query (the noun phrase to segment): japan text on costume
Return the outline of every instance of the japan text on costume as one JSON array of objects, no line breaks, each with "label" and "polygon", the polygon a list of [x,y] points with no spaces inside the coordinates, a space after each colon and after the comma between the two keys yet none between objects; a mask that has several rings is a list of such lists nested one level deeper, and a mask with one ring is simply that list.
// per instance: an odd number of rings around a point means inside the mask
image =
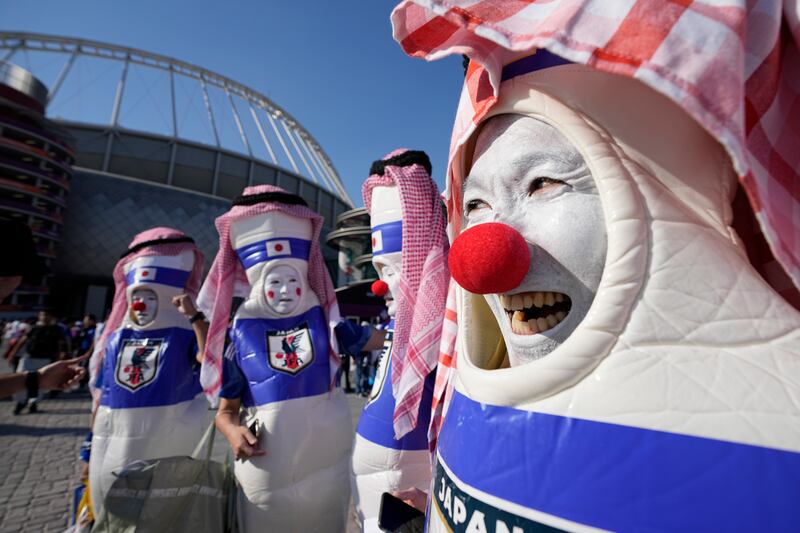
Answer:
[{"label": "japan text on costume", "polygon": [[377,521],[382,493],[404,491],[415,488],[426,491],[430,483],[431,463],[428,438],[434,377],[449,277],[444,212],[438,190],[430,175],[430,162],[425,152],[398,150],[372,164],[370,176],[362,188],[364,202],[371,217],[373,263],[381,279],[373,285],[373,291],[385,297],[391,321],[368,402],[359,420],[353,454],[354,503],[365,531],[377,531]]},{"label": "japan text on costume", "polygon": [[[783,155],[798,160],[798,53],[789,31],[780,32],[780,2],[717,8],[708,3],[638,2],[612,9],[609,2],[554,2],[543,4],[501,3],[451,11],[437,3],[431,12],[408,2],[395,12],[395,31],[408,51],[429,56],[444,55],[435,45],[472,55],[453,139],[448,180],[452,237],[450,268],[458,289],[458,364],[455,388],[439,438],[429,514],[429,531],[649,530],[791,531],[800,521],[800,315],[751,265],[735,226],[732,208],[738,173],[756,206],[763,228],[790,275],[797,274],[798,176],[792,166],[779,164]],[[768,77],[748,85],[747,131],[763,137],[744,140],[744,65],[755,76],[762,58]],[[539,43],[579,63],[570,63],[530,43]],[[765,182],[774,196],[759,196]],[[769,232],[782,226],[789,234]]]},{"label": "japan text on costume", "polygon": [[114,270],[116,289],[112,310],[103,334],[96,348],[95,368],[102,366],[95,384],[100,392],[100,405],[96,412],[91,449],[90,480],[95,516],[99,516],[104,498],[115,478],[113,473],[136,460],[192,454],[213,416],[202,393],[195,334],[186,318],[172,305],[171,298],[183,293],[196,294],[199,288],[203,266],[203,256],[192,240],[180,231],[168,228],[154,228],[136,236]]},{"label": "japan text on costume", "polygon": [[[231,210],[215,221],[220,235],[220,250],[201,293],[199,303],[212,316],[202,379],[207,393],[213,396],[221,385],[222,398],[240,399],[245,410],[245,426],[257,425],[261,434],[259,445],[267,454],[235,462],[235,475],[240,487],[239,514],[245,531],[343,531],[349,496],[348,461],[351,448],[352,421],[343,391],[332,384],[339,365],[332,328],[338,320],[338,310],[331,280],[325,268],[318,240],[323,218],[309,209],[303,199],[273,186],[248,187],[234,202]],[[225,355],[223,381],[221,353],[233,295],[245,298],[235,315],[230,331],[231,344]]]}]

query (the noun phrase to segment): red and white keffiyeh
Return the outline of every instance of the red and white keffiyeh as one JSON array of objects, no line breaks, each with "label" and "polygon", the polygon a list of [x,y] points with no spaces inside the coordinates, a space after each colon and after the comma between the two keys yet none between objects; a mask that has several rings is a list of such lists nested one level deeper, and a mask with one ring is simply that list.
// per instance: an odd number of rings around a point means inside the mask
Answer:
[{"label": "red and white keffiyeh", "polygon": [[431,453],[435,450],[439,432],[447,411],[452,394],[452,390],[454,386],[454,376],[457,364],[456,340],[458,330],[456,296],[456,283],[451,279],[446,302],[435,382],[432,400],[432,413],[428,433],[429,446]]},{"label": "red and white keffiyeh", "polygon": [[[275,201],[246,205],[235,205],[226,213],[216,219],[215,224],[220,237],[218,252],[198,297],[198,305],[208,317],[210,322],[200,379],[205,393],[211,404],[216,406],[222,382],[222,361],[226,332],[229,322],[233,296],[247,297],[251,292],[244,268],[231,244],[230,235],[231,224],[238,220],[275,211],[279,211],[289,215],[310,220],[313,228],[308,269],[309,284],[319,300],[329,326],[330,349],[329,353],[332,363],[332,375],[337,371],[340,363],[334,329],[339,320],[338,307],[332,281],[325,265],[319,240],[324,218],[304,205],[290,205]],[[291,194],[281,188],[269,185],[245,187],[243,197],[253,196],[265,193],[278,193]]]},{"label": "red and white keffiyeh", "polygon": [[[678,103],[725,147],[770,249],[745,241],[753,264],[771,285],[789,301],[800,309],[800,150],[800,4],[795,0],[777,0],[712,2],[707,0],[633,0],[625,3],[596,0],[405,0],[391,13],[395,38],[409,55],[433,60],[452,54],[466,54],[470,59],[451,140],[450,161],[497,100],[504,64],[541,47],[565,59],[604,71],[636,78]],[[456,234],[460,226],[460,185],[449,171],[446,192],[451,231]]]},{"label": "red and white keffiyeh", "polygon": [[[446,234],[446,224],[438,188],[426,169],[420,164],[397,166],[386,164],[382,175],[372,174],[362,186],[362,195],[366,209],[371,212],[372,189],[377,186],[398,186],[402,212],[402,264],[398,294],[393,295],[397,304],[392,355],[392,391],[396,401],[393,422],[395,435],[398,439],[416,427],[425,379],[437,364],[444,311],[450,277],[447,259],[449,245]],[[383,157],[384,162],[407,151],[401,148]]]},{"label": "red and white keffiyeh", "polygon": [[188,250],[194,253],[194,264],[185,287],[186,292],[195,299],[201,286],[204,263],[204,255],[186,234],[176,229],[164,227],[156,227],[137,234],[129,245],[128,250],[116,264],[113,273],[115,292],[110,314],[104,325],[102,334],[97,341],[89,363],[90,379],[89,384],[93,392],[101,369],[109,337],[121,326],[128,310],[127,289],[125,266],[141,257],[150,256],[176,256]]}]

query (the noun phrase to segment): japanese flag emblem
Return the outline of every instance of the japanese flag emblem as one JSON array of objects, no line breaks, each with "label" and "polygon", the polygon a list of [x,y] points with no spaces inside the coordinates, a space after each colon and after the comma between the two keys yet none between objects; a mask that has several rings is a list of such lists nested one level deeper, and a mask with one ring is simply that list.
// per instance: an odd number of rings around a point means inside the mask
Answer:
[{"label": "japanese flag emblem", "polygon": [[267,340],[268,362],[271,368],[277,371],[294,375],[300,372],[314,361],[314,351],[309,330],[307,324],[304,323],[298,327],[283,331],[267,331]]},{"label": "japanese flag emblem", "polygon": [[137,270],[136,274],[136,278],[137,282],[144,281],[151,281],[156,279],[156,273],[157,269],[154,267],[142,267]]},{"label": "japanese flag emblem", "polygon": [[372,247],[373,253],[380,252],[383,250],[382,234],[382,230],[377,230],[372,233]]},{"label": "japanese flag emblem", "polygon": [[280,239],[278,240],[270,241],[266,243],[266,249],[268,257],[272,258],[291,255],[291,245],[289,239]]},{"label": "japanese flag emblem", "polygon": [[158,376],[161,351],[162,351],[163,339],[128,339],[123,342],[117,361],[115,372],[115,380],[117,384],[133,393],[151,383]]}]

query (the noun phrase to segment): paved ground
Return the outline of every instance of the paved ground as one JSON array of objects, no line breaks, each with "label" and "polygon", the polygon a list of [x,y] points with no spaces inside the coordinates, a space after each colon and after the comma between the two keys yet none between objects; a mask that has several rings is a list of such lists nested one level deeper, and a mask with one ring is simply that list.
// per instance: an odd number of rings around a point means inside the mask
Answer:
[{"label": "paved ground", "polygon": [[[12,416],[13,401],[0,401],[0,532],[34,531],[39,532],[61,532],[68,526],[72,491],[77,484],[79,463],[77,459],[78,449],[88,430],[90,402],[87,394],[72,393],[41,401],[40,413]],[[365,400],[350,393],[348,397],[355,426]],[[352,515],[347,528],[348,533],[357,531]]]},{"label": "paved ground", "polygon": [[88,395],[78,394],[63,394],[56,399],[46,399],[40,402],[41,408],[38,414],[12,415],[13,401],[0,401],[0,532],[32,531],[53,532],[63,531],[68,525],[72,489],[77,486],[78,474],[77,452],[88,430],[90,402]]}]

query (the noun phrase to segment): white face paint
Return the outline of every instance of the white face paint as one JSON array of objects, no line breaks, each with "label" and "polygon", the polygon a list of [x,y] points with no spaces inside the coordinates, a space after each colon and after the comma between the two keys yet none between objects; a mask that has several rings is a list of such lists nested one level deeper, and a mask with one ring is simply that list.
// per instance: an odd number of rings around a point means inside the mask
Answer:
[{"label": "white face paint", "polygon": [[380,279],[388,285],[389,289],[384,296],[387,307],[387,312],[390,317],[394,317],[397,309],[397,304],[393,295],[396,294],[399,286],[402,262],[402,252],[393,252],[373,257],[373,262]]},{"label": "white face paint", "polygon": [[278,265],[269,270],[265,277],[263,290],[267,304],[274,312],[283,315],[290,315],[298,306],[301,300],[304,289],[303,279],[298,271],[291,266],[285,265]]},{"label": "white face paint", "polygon": [[140,326],[145,326],[155,320],[158,310],[158,298],[155,292],[150,289],[136,289],[132,292],[131,299],[131,313],[136,324]]},{"label": "white face paint", "polygon": [[602,275],[606,251],[606,236],[601,203],[594,180],[579,151],[553,127],[537,119],[518,115],[502,115],[489,120],[477,138],[474,163],[465,184],[463,199],[464,225],[470,227],[487,222],[501,222],[513,227],[525,238],[532,253],[528,272],[520,285],[503,295],[489,294],[485,298],[499,325],[508,350],[510,365],[518,365],[544,357],[564,342],[585,316],[592,302]]}]

